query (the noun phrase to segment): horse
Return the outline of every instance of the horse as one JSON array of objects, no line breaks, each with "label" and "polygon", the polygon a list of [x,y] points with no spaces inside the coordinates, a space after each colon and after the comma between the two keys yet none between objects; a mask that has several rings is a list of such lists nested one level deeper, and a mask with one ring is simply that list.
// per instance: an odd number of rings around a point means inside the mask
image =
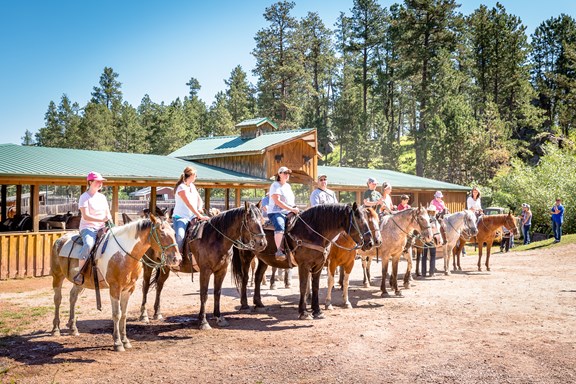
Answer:
[{"label": "horse", "polygon": [[[333,243],[333,239],[342,232],[349,234],[358,247],[368,251],[373,245],[373,241],[369,226],[364,215],[355,202],[351,205],[335,204],[316,205],[295,216],[292,221],[288,223],[285,238],[288,244],[288,253],[285,261],[280,261],[275,258],[276,247],[273,239],[274,231],[266,228],[266,236],[268,240],[268,246],[263,251],[257,252],[241,250],[234,250],[233,263],[233,274],[236,285],[240,288],[241,300],[241,309],[248,309],[246,290],[250,261],[256,256],[259,260],[255,280],[255,287],[253,300],[256,308],[263,308],[260,291],[260,283],[268,265],[278,268],[291,268],[295,263],[298,267],[300,295],[299,306],[299,319],[304,320],[325,318],[320,308],[318,294],[321,271],[327,259],[329,246]],[[306,294],[310,273],[312,277],[312,316],[306,312]]]},{"label": "horse", "polygon": [[[156,292],[155,298],[153,320],[163,320],[163,316],[161,312],[161,294],[165,283],[169,276],[171,270],[168,268],[163,268],[159,269],[154,267],[155,263],[159,260],[159,255],[153,249],[149,249],[143,258],[142,300],[140,312],[139,320],[145,323],[150,323],[147,307],[147,296],[151,286],[155,286]],[[194,273],[190,257],[183,257],[183,263],[177,268],[177,272],[190,273]],[[155,208],[156,215],[168,216],[167,209]],[[212,217],[220,213],[220,210],[211,207],[208,211],[208,215]],[[140,215],[149,215],[149,209],[143,209]],[[123,213],[124,220],[131,220],[129,216]],[[193,274],[190,279],[193,281]]]},{"label": "horse", "polygon": [[476,217],[473,211],[469,210],[464,210],[451,214],[445,215],[442,224],[445,232],[446,242],[444,245],[444,275],[450,275],[450,260],[453,250],[461,236],[469,237],[476,236],[479,232],[476,221],[477,221]]},{"label": "horse", "polygon": [[[477,262],[478,271],[482,271],[481,265],[483,244],[486,243],[486,260],[485,265],[487,271],[490,271],[489,262],[491,252],[491,248],[497,231],[502,227],[504,227],[510,231],[513,235],[517,235],[518,231],[515,219],[511,212],[507,214],[489,215],[483,215],[478,219],[477,226],[478,231],[475,237],[475,241],[478,246],[478,264]],[[462,239],[458,248],[454,250],[454,269],[456,269],[456,263],[459,270],[461,270],[460,263],[460,253],[467,239]]]},{"label": "horse", "polygon": [[[148,248],[152,247],[162,255],[162,261],[157,266],[176,266],[183,260],[176,244],[175,233],[170,224],[151,215],[150,219],[141,220],[125,225],[112,228],[107,232],[105,240],[99,243],[95,252],[97,256],[96,264],[101,287],[109,289],[112,311],[114,351],[123,351],[132,347],[126,333],[126,325],[127,305],[141,271],[141,259]],[[53,281],[55,312],[52,334],[56,336],[60,336],[60,315],[59,311],[62,298],[62,284],[65,278],[72,282],[75,275],[79,272],[78,259],[68,257],[73,252],[75,233],[70,233],[56,240],[52,248],[51,257],[51,273]],[[75,307],[78,297],[85,288],[94,289],[95,285],[93,275],[95,271],[93,267],[89,273],[92,278],[86,278],[81,286],[74,284],[70,292],[70,311],[67,326],[73,335],[79,335],[76,324]],[[61,255],[63,248],[70,248],[70,252],[65,250],[66,257]],[[80,250],[77,246],[76,253]]]},{"label": "horse", "polygon": [[[430,218],[425,208],[421,206],[418,208],[414,208],[408,209],[383,216],[380,223],[380,230],[382,238],[382,245],[362,255],[362,264],[364,272],[364,287],[369,287],[371,278],[370,273],[371,259],[376,256],[376,252],[382,255],[382,269],[381,296],[385,297],[389,295],[386,289],[386,279],[389,259],[392,258],[392,271],[389,282],[398,297],[402,295],[398,288],[397,279],[398,263],[401,256],[406,245],[408,236],[410,236],[413,230],[418,230],[424,242],[428,242],[432,241],[432,231],[430,225]],[[404,277],[404,287],[409,287],[410,269],[408,269]]]},{"label": "horse", "polygon": [[206,303],[208,295],[208,287],[211,275],[214,274],[214,310],[213,314],[219,326],[224,327],[229,325],[228,321],[220,313],[220,300],[222,284],[232,257],[232,247],[238,248],[255,252],[262,252],[267,246],[268,242],[262,226],[263,218],[259,206],[252,203],[245,202],[244,207],[235,208],[221,213],[209,219],[203,226],[203,232],[201,238],[192,238],[192,231],[187,231],[185,240],[188,244],[190,250],[195,256],[200,269],[200,299],[201,303],[199,315],[199,329],[204,330],[211,329],[206,317]]},{"label": "horse", "polygon": [[[335,243],[331,248],[327,260],[328,268],[328,284],[327,295],[325,301],[325,310],[332,310],[333,308],[331,300],[336,268],[340,266],[340,282],[343,292],[344,308],[353,308],[348,297],[349,279],[355,260],[357,254],[354,240],[348,235],[343,233],[337,239]],[[374,246],[379,247],[382,243],[382,237],[379,228],[379,216],[373,208],[366,207],[362,210],[366,218],[374,240]]]}]

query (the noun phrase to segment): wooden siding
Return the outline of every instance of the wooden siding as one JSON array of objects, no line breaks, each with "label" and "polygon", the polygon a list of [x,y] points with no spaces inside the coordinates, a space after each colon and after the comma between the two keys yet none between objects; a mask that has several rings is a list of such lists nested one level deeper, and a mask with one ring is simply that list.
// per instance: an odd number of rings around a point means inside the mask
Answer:
[{"label": "wooden siding", "polygon": [[266,161],[268,178],[274,176],[277,172],[279,167],[284,166],[288,167],[294,172],[291,178],[291,182],[309,184],[316,179],[317,161],[317,155],[316,150],[303,140],[298,140],[270,149],[266,154]]},{"label": "wooden siding", "polygon": [[50,274],[50,256],[53,243],[65,233],[63,230],[56,232],[35,232],[19,233],[13,232],[0,234],[0,280],[18,278],[46,276]]},{"label": "wooden siding", "polygon": [[250,155],[246,156],[236,156],[213,158],[198,160],[198,162],[246,174],[256,177],[266,178],[267,177],[265,168],[263,167],[264,155]]}]

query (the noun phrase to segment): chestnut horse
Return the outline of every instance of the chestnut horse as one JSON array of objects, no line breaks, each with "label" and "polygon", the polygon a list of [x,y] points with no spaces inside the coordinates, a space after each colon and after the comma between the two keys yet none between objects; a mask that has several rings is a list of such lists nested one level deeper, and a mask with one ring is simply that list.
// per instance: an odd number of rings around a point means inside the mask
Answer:
[{"label": "chestnut horse", "polygon": [[[397,278],[399,260],[405,248],[408,237],[415,230],[420,232],[420,237],[426,242],[431,242],[433,236],[430,224],[430,218],[425,208],[421,206],[418,208],[412,208],[386,215],[381,219],[380,228],[382,239],[382,246],[373,249],[367,253],[362,253],[362,264],[364,271],[364,287],[370,286],[370,269],[372,257],[376,256],[376,252],[382,256],[382,267],[381,296],[389,296],[386,287],[386,279],[388,267],[388,262],[392,257],[392,271],[389,282],[394,291],[397,296],[401,296],[400,290],[398,289]],[[404,286],[409,288],[410,270],[408,269],[404,277]]]},{"label": "chestnut horse", "polygon": [[[478,264],[477,262],[478,271],[482,271],[481,263],[483,246],[486,243],[486,260],[485,265],[487,271],[490,271],[489,262],[491,252],[491,248],[497,231],[503,227],[507,228],[513,235],[517,235],[518,231],[515,219],[511,212],[507,214],[489,215],[484,215],[479,218],[477,224],[478,232],[475,238],[475,241],[478,246]],[[460,271],[460,253],[465,243],[468,239],[464,238],[460,240],[460,245],[454,249],[454,270],[457,266]]]},{"label": "chestnut horse", "polygon": [[[101,280],[98,284],[103,288],[108,288],[112,307],[114,349],[119,352],[132,347],[126,335],[126,319],[128,302],[142,269],[141,260],[145,252],[151,247],[161,255],[163,261],[156,263],[158,267],[179,265],[182,260],[181,255],[176,244],[175,233],[170,224],[151,215],[150,218],[115,227],[108,231],[106,239],[99,244],[96,250],[96,264]],[[72,281],[74,276],[78,273],[79,258],[69,258],[70,253],[78,253],[80,247],[72,244],[75,233],[65,235],[54,242],[51,254],[51,273],[53,281],[55,312],[52,334],[56,336],[60,336],[60,306],[62,299],[62,284],[65,279]],[[74,284],[70,292],[70,311],[67,325],[74,336],[79,334],[76,324],[75,307],[79,294],[86,288],[94,289],[93,267],[86,275],[84,284],[80,286]],[[62,257],[61,252],[67,255]]]},{"label": "chestnut horse", "polygon": [[[332,290],[334,286],[334,279],[336,268],[340,266],[340,282],[343,292],[344,308],[353,308],[348,297],[349,279],[355,260],[357,254],[354,240],[348,235],[343,233],[337,239],[335,243],[331,248],[327,259],[328,279],[328,284],[327,295],[325,301],[325,310],[332,310],[333,308],[331,301],[332,295]],[[363,211],[367,221],[374,240],[374,246],[379,247],[382,242],[381,234],[379,230],[379,216],[373,208],[364,207]]]},{"label": "chestnut horse", "polygon": [[[233,275],[237,285],[240,289],[241,301],[241,309],[248,309],[246,290],[248,279],[248,270],[252,259],[256,256],[259,260],[255,278],[254,303],[256,308],[264,307],[261,300],[260,283],[268,265],[279,268],[288,268],[292,266],[291,262],[292,256],[298,268],[300,289],[299,320],[325,318],[320,308],[318,294],[321,271],[327,259],[329,246],[333,243],[333,239],[342,232],[348,233],[356,244],[366,250],[373,246],[373,241],[369,226],[364,215],[355,202],[351,205],[337,204],[318,205],[308,209],[293,218],[293,225],[287,231],[285,237],[291,251],[288,255],[291,260],[280,261],[275,258],[276,247],[273,238],[273,230],[266,230],[268,245],[263,251],[257,252],[242,250],[234,250],[233,263]],[[312,317],[306,311],[306,294],[310,273],[312,277]]]},{"label": "chestnut horse", "polygon": [[252,203],[245,202],[244,207],[236,208],[225,211],[211,218],[204,225],[202,238],[190,238],[191,231],[187,231],[186,238],[190,250],[195,256],[200,269],[200,299],[201,303],[199,315],[199,329],[204,330],[211,329],[206,317],[206,303],[208,295],[208,288],[211,275],[214,274],[214,310],[213,314],[219,326],[224,327],[229,325],[227,321],[220,311],[220,300],[222,284],[228,269],[233,254],[232,247],[253,252],[262,252],[268,244],[262,225],[263,219],[259,206]]}]

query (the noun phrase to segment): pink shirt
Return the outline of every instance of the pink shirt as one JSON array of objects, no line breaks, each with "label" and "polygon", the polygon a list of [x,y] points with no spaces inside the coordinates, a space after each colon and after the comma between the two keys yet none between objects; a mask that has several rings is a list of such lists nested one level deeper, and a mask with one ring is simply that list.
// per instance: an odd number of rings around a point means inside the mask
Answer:
[{"label": "pink shirt", "polygon": [[[87,214],[96,218],[106,219],[109,208],[108,202],[105,196],[101,192],[96,192],[93,196],[87,191],[80,196],[78,205],[79,209],[85,208]],[[80,221],[79,230],[87,228],[92,228],[99,230],[105,226],[105,222],[99,222],[87,220],[82,216]]]},{"label": "pink shirt", "polygon": [[444,202],[443,200],[439,200],[435,198],[431,201],[430,205],[434,205],[436,208],[438,212],[442,212],[446,207]]}]

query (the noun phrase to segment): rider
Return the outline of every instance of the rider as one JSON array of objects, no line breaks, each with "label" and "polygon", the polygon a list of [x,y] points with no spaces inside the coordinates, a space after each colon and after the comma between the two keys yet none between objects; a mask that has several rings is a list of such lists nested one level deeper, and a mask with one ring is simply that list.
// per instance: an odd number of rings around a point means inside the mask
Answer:
[{"label": "rider", "polygon": [[434,195],[434,199],[429,204],[435,206],[437,212],[441,212],[445,210],[446,208],[445,202],[442,199],[444,194],[440,191],[436,191]]},{"label": "rider", "polygon": [[336,196],[335,192],[327,188],[327,175],[318,175],[318,184],[316,189],[311,193],[310,200],[311,206],[314,206],[324,204],[329,204],[338,203],[338,200]]},{"label": "rider", "polygon": [[274,238],[277,249],[275,256],[278,261],[287,260],[282,245],[282,241],[284,236],[287,214],[291,212],[298,214],[299,210],[295,205],[295,197],[291,187],[288,181],[292,171],[288,168],[283,166],[278,169],[276,176],[276,181],[272,183],[269,190],[270,202],[268,206],[268,216],[274,227]]},{"label": "rider", "polygon": [[385,181],[382,185],[383,194],[382,199],[382,210],[386,213],[392,213],[395,209],[396,208],[393,204],[391,196],[392,186],[389,182]]},{"label": "rider", "polygon": [[479,189],[475,186],[474,186],[471,191],[469,196],[467,199],[467,210],[471,210],[475,213],[478,218],[483,212],[481,204],[481,195]]},{"label": "rider", "polygon": [[84,281],[84,276],[82,270],[96,241],[98,231],[106,226],[112,219],[107,199],[100,191],[103,186],[103,181],[107,181],[100,173],[92,171],[87,176],[88,189],[80,197],[78,204],[79,209],[81,213],[81,218],[79,228],[83,243],[79,257],[79,271],[73,278],[75,284],[82,285]]},{"label": "rider", "polygon": [[400,211],[402,211],[406,209],[410,209],[412,207],[408,204],[409,200],[409,196],[405,194],[403,194],[400,199],[401,199],[401,203],[397,206],[397,210]]},{"label": "rider", "polygon": [[366,207],[372,207],[380,215],[380,207],[382,203],[382,195],[376,190],[377,182],[375,178],[369,177],[367,183],[368,189],[364,192],[363,197],[363,205]]}]

